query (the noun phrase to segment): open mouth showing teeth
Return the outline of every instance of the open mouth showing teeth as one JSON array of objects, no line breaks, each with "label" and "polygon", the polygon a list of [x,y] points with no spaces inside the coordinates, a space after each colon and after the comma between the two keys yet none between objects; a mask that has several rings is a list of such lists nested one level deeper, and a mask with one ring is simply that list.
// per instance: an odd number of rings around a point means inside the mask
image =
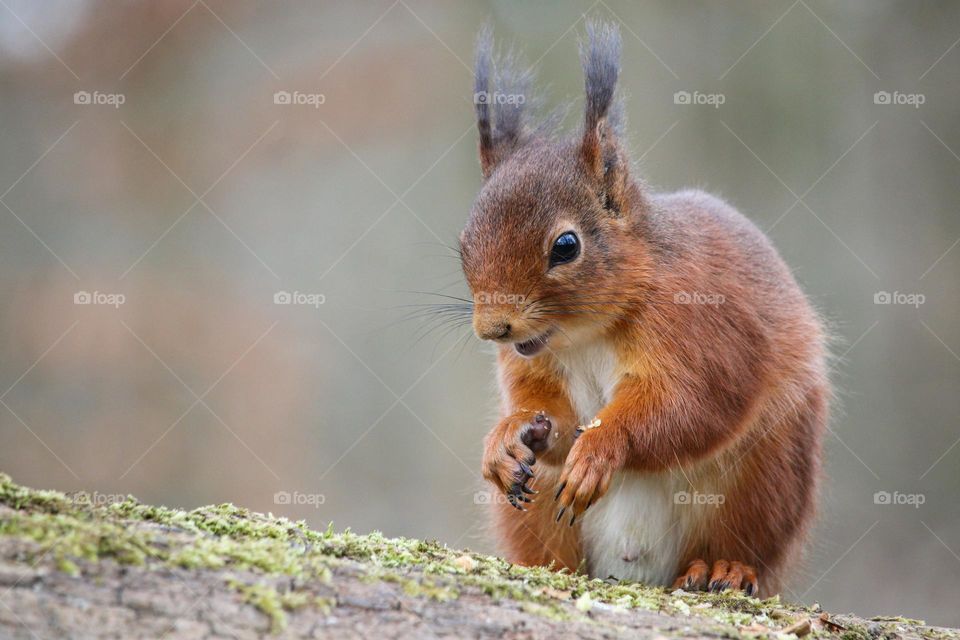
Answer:
[{"label": "open mouth showing teeth", "polygon": [[537,354],[545,347],[552,332],[551,330],[524,342],[516,343],[514,344],[515,350],[522,356],[527,357],[531,357]]}]

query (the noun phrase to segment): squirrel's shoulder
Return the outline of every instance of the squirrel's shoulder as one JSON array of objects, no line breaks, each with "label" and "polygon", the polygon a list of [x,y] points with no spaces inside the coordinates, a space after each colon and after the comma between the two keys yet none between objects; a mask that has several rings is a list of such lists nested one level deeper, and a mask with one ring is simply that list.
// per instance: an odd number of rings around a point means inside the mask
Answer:
[{"label": "squirrel's shoulder", "polygon": [[698,189],[691,188],[672,192],[650,194],[650,222],[654,231],[660,231],[671,235],[679,234],[690,240],[698,238],[718,240],[722,238],[734,239],[751,244],[759,243],[768,247],[769,242],[765,235],[755,224],[732,205],[717,195]]},{"label": "squirrel's shoulder", "polygon": [[654,215],[663,218],[665,222],[669,220],[675,220],[681,222],[714,222],[719,224],[755,226],[732,205],[717,195],[695,188],[688,188],[677,191],[652,194],[650,198]]},{"label": "squirrel's shoulder", "polygon": [[704,264],[713,262],[735,270],[737,265],[750,272],[780,273],[787,277],[788,270],[773,244],[764,232],[732,205],[716,195],[697,189],[685,189],[676,192],[651,194],[649,202],[651,206],[645,233],[653,244],[664,249],[663,255],[679,261],[693,261]]}]

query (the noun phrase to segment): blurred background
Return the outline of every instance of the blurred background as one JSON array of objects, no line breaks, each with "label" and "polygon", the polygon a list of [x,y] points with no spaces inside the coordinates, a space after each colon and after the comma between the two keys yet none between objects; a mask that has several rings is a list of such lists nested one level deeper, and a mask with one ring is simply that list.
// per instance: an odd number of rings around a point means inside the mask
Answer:
[{"label": "blurred background", "polygon": [[945,625],[960,625],[960,392],[960,81],[960,4],[948,2],[621,2],[348,2],[185,0],[0,0],[0,470],[36,487],[97,491],[104,501],[130,492],[145,501],[187,508],[228,501],[326,526],[426,538],[493,552],[483,522],[480,441],[492,422],[496,403],[491,352],[468,332],[404,319],[411,305],[466,292],[452,250],[480,180],[475,145],[470,67],[474,34],[489,19],[499,40],[521,46],[553,105],[573,102],[568,125],[579,123],[582,83],[576,49],[585,15],[619,22],[624,39],[622,86],[629,96],[630,145],[642,173],[657,190],[696,186],[721,194],[769,233],[835,333],[837,402],[826,448],[828,478],[808,560],[784,597],[868,615],[900,613]]}]

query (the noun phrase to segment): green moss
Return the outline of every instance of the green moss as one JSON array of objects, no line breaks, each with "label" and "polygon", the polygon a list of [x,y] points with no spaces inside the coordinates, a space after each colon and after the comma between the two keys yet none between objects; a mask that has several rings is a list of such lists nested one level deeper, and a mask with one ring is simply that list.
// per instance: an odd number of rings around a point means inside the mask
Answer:
[{"label": "green moss", "polygon": [[[0,523],[0,534],[25,537],[39,543],[41,554],[51,549],[62,569],[77,573],[77,562],[110,558],[127,565],[154,562],[186,568],[233,568],[298,578],[328,580],[338,560],[361,561],[372,579],[396,580],[408,594],[442,600],[456,598],[463,587],[474,587],[496,599],[512,599],[538,606],[533,609],[556,613],[557,594],[564,594],[569,600],[652,610],[677,609],[677,603],[695,603],[704,598],[747,616],[770,608],[754,599],[723,596],[671,596],[662,589],[635,584],[613,584],[543,567],[518,567],[498,558],[450,549],[435,542],[385,537],[377,532],[362,536],[351,532],[313,531],[304,524],[224,504],[185,511],[141,504],[134,498],[106,506],[95,505],[81,494],[69,497],[55,491],[38,491],[18,486],[7,476],[0,474],[0,502],[16,510],[13,516]],[[279,618],[272,593],[251,588],[245,593],[276,622]],[[413,580],[402,573],[414,568],[424,576]],[[182,544],[171,543],[170,531],[183,535]]]},{"label": "green moss", "polygon": [[533,602],[523,602],[521,605],[522,610],[528,613],[551,620],[559,622],[565,622],[569,621],[573,618],[567,610],[555,604],[541,604]]},{"label": "green moss", "polygon": [[957,640],[958,635],[950,632],[944,629],[940,629],[928,627],[923,627],[918,630],[921,636],[929,640]]},{"label": "green moss", "polygon": [[459,592],[454,588],[428,581],[406,580],[403,585],[403,590],[407,595],[415,597],[426,597],[441,602],[453,600],[459,597]]},{"label": "green moss", "polygon": [[871,621],[882,622],[889,622],[921,626],[925,625],[925,621],[917,619],[902,617],[904,616],[877,616],[870,618]]},{"label": "green moss", "polygon": [[286,612],[297,610],[312,604],[317,606],[327,615],[335,604],[332,599],[316,598],[307,592],[299,591],[289,591],[281,593],[275,587],[258,583],[250,584],[241,582],[237,580],[228,580],[226,584],[241,594],[244,600],[257,608],[271,619],[271,633],[280,633],[287,627],[287,617]]},{"label": "green moss", "polygon": [[851,626],[844,630],[840,635],[840,640],[872,640],[870,635],[864,628],[857,626]]},{"label": "green moss", "polygon": [[[185,511],[141,504],[133,497],[111,505],[94,504],[86,494],[66,495],[53,491],[39,491],[19,486],[0,473],[0,504],[13,510],[0,519],[0,535],[22,537],[37,543],[37,556],[49,553],[59,569],[76,575],[84,563],[109,558],[123,564],[173,566],[191,569],[236,569],[273,577],[292,577],[299,583],[314,581],[329,582],[335,567],[350,560],[367,580],[385,580],[400,584],[406,594],[443,601],[457,598],[463,589],[477,589],[493,598],[518,600],[527,611],[552,619],[569,619],[572,610],[562,602],[573,602],[584,616],[596,604],[701,617],[724,626],[717,635],[740,635],[735,628],[758,624],[775,629],[787,626],[800,615],[811,615],[811,609],[783,604],[778,599],[760,600],[737,593],[715,594],[690,594],[630,583],[615,584],[545,567],[519,567],[502,559],[448,548],[436,542],[386,537],[376,532],[366,535],[334,531],[332,525],[324,531],[310,530],[307,525],[225,504]],[[297,591],[281,593],[269,586],[232,581],[231,585],[248,601],[269,616],[274,630],[284,628],[287,611],[311,605],[328,612],[336,602]],[[850,628],[846,640],[864,640],[867,631]]]}]

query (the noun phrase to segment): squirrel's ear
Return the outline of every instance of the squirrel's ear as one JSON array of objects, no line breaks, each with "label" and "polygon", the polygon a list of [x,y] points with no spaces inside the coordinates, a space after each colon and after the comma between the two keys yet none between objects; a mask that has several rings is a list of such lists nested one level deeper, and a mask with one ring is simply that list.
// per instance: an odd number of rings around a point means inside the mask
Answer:
[{"label": "squirrel's ear", "polygon": [[581,61],[584,70],[586,100],[584,130],[581,145],[581,153],[588,172],[596,181],[598,194],[604,207],[618,214],[622,210],[629,181],[629,161],[618,141],[621,120],[621,105],[615,102],[615,92],[619,71],[621,42],[618,28],[613,25],[588,21],[587,26],[588,40],[580,46]]},{"label": "squirrel's ear", "polygon": [[479,32],[476,45],[474,99],[479,135],[479,155],[483,178],[489,178],[495,167],[523,143],[528,135],[524,120],[525,110],[530,97],[531,72],[520,64],[518,57],[512,50],[496,58],[494,54],[492,30],[487,24]]}]

